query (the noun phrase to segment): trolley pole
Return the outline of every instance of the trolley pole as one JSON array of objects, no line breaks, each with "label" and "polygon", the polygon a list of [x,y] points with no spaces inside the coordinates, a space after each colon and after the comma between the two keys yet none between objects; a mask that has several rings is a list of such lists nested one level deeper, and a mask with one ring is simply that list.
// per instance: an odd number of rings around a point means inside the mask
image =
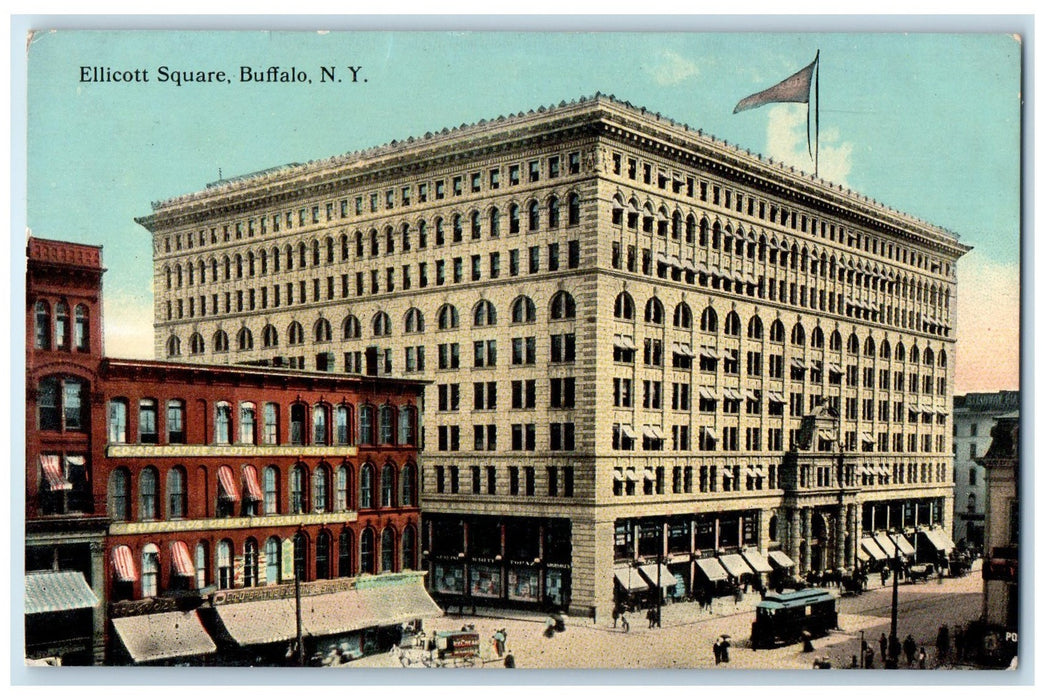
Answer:
[{"label": "trolley pole", "polygon": [[898,593],[898,582],[900,566],[900,554],[898,541],[894,539],[893,577],[892,600],[890,635],[889,643],[887,647],[887,655],[885,661],[883,659],[884,667],[894,669],[898,667],[897,659],[893,656],[892,652],[896,645],[897,633]]}]

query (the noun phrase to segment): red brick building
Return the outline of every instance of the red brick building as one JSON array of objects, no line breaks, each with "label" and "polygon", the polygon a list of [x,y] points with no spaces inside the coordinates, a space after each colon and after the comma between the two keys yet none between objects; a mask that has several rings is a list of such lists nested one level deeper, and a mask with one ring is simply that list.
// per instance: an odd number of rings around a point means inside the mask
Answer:
[{"label": "red brick building", "polygon": [[[397,574],[419,568],[419,490],[417,460],[421,383],[257,367],[218,367],[104,358],[101,345],[101,256],[98,248],[32,239],[29,246],[30,269],[27,294],[27,571],[64,569],[62,548],[48,545],[57,530],[72,528],[91,553],[64,557],[72,568],[80,570],[112,621],[108,642],[108,661],[162,662],[176,658],[215,658],[221,662],[263,658],[296,636],[296,617],[265,621],[271,630],[260,639],[232,618],[235,605],[266,605],[293,597],[293,581],[300,577],[306,596],[348,596],[372,576],[420,589],[421,578]],[[365,641],[350,618],[305,633],[362,652]],[[430,599],[411,594],[417,605],[388,609],[388,620],[369,620],[371,629],[433,612]],[[94,636],[106,628],[97,611],[92,620]],[[95,638],[91,645],[96,663],[103,644]],[[312,639],[308,651],[322,653],[322,643]]]}]

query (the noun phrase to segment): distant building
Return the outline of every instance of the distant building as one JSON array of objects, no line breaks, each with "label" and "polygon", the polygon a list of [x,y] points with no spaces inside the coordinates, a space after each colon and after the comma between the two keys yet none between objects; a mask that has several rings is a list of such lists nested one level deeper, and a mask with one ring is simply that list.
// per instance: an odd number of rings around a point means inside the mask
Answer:
[{"label": "distant building", "polygon": [[1020,393],[1016,391],[1001,391],[992,393],[972,393],[954,397],[953,429],[954,433],[954,523],[953,540],[977,548],[982,548],[986,502],[986,476],[983,468],[978,461],[986,452],[991,440],[991,431],[998,416],[1018,410],[1020,405]]},{"label": "distant building", "polygon": [[[296,636],[293,581],[300,578],[307,602],[303,633],[309,655],[358,654],[389,644],[381,628],[439,612],[423,590],[420,557],[418,454],[420,382],[250,367],[222,367],[104,358],[101,341],[101,249],[31,238],[27,290],[27,439],[26,490],[27,657],[62,657],[64,663],[160,663],[211,658],[225,664],[282,661]],[[385,607],[373,602],[394,584],[401,587]],[[65,615],[70,624],[58,626],[54,616]]]},{"label": "distant building", "polygon": [[336,157],[215,182],[203,190],[159,202],[139,221],[153,237],[156,357],[195,363],[255,362],[326,370],[398,372],[432,381],[425,403],[423,548],[434,594],[467,605],[562,607],[579,614],[609,615],[615,599],[660,586],[685,596],[776,561],[806,571],[874,566],[890,555],[871,541],[887,531],[941,530],[950,535],[953,509],[951,429],[957,260],[968,250],[952,233],[619,100],[599,95]]}]

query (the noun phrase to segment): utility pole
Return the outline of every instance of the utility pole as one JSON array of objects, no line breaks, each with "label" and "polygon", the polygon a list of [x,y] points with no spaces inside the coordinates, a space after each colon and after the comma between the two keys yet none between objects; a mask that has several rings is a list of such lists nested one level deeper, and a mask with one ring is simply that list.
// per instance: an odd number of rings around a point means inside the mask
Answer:
[{"label": "utility pole", "polygon": [[301,592],[301,580],[304,570],[304,556],[300,558],[301,565],[297,566],[298,553],[295,549],[294,557],[295,555],[295,601],[296,623],[296,634],[298,667],[305,667],[305,657],[303,643],[302,609]]},{"label": "utility pole", "polygon": [[885,668],[898,669],[898,662],[892,652],[896,645],[897,635],[898,591],[898,582],[900,566],[900,553],[898,541],[894,539],[893,580],[890,634],[890,638],[887,650],[887,657],[884,661]]}]

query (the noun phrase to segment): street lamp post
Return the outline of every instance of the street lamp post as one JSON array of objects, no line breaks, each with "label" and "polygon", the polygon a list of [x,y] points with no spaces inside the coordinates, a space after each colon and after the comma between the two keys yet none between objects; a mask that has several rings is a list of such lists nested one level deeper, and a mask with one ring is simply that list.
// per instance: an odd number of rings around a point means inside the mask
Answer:
[{"label": "street lamp post", "polygon": [[894,539],[893,577],[892,600],[890,632],[890,638],[887,651],[887,657],[884,661],[885,667],[894,669],[898,667],[898,663],[896,658],[892,653],[896,646],[897,634],[898,592],[898,585],[900,565],[900,552],[898,540]]}]

